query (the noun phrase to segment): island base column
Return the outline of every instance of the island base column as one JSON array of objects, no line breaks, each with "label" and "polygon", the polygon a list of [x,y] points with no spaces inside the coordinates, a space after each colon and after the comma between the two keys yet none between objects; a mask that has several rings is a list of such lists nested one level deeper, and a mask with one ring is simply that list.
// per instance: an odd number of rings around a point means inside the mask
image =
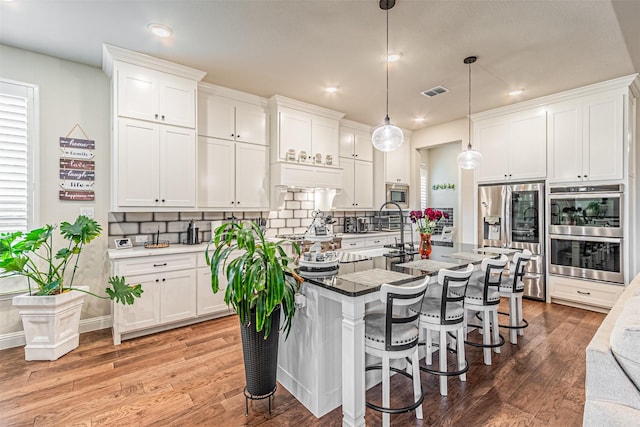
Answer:
[{"label": "island base column", "polygon": [[343,426],[354,427],[365,426],[365,413],[366,409],[365,402],[365,350],[364,346],[365,332],[364,316],[365,306],[363,298],[357,297],[342,301],[342,396]]}]

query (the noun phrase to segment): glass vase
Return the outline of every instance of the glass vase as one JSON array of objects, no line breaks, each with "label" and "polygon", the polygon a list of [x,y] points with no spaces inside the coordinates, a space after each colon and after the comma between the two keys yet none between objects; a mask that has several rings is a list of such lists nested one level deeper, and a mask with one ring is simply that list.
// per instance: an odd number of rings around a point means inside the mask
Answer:
[{"label": "glass vase", "polygon": [[431,238],[431,234],[420,233],[420,241],[419,248],[418,250],[422,259],[429,259],[430,255],[432,252]]}]

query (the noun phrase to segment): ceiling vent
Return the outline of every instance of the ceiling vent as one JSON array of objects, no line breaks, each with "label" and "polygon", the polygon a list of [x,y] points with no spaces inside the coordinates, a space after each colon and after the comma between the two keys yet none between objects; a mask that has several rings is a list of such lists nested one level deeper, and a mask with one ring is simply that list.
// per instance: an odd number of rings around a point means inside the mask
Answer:
[{"label": "ceiling vent", "polygon": [[430,89],[421,92],[422,95],[428,97],[433,97],[439,95],[443,93],[449,92],[449,89],[446,88],[442,86],[437,86]]}]

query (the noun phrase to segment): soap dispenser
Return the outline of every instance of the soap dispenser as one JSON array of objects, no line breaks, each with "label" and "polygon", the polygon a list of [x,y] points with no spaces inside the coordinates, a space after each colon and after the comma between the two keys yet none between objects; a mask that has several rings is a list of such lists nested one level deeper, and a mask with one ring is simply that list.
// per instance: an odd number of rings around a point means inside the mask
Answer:
[{"label": "soap dispenser", "polygon": [[188,226],[187,231],[187,236],[186,243],[190,245],[194,245],[199,243],[198,238],[198,234],[199,228],[195,227],[194,221],[192,220],[191,220]]}]

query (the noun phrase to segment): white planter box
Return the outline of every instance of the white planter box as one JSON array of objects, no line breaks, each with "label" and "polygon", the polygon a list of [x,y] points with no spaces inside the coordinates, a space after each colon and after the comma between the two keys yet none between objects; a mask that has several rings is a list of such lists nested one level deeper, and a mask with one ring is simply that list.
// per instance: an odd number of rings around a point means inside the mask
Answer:
[{"label": "white planter box", "polygon": [[59,295],[47,296],[33,296],[26,294],[13,297],[13,305],[19,308],[19,313],[22,319],[26,342],[25,351],[25,360],[56,360],[63,355],[78,347],[79,341],[78,329],[81,310],[84,299],[84,293],[76,290]]}]

